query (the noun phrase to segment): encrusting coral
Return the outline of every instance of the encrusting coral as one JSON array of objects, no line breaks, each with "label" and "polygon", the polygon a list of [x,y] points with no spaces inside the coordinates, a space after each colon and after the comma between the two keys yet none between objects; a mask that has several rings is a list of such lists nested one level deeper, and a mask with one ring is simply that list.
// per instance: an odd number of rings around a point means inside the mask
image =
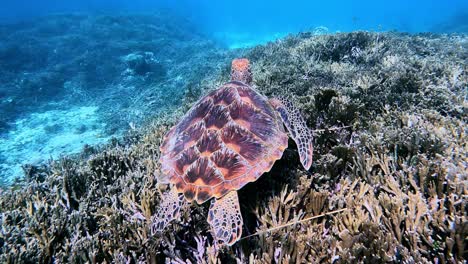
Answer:
[{"label": "encrusting coral", "polygon": [[[302,111],[310,128],[315,129],[314,160],[311,170],[307,172],[300,168],[299,157],[293,142],[269,172],[239,191],[239,200],[244,221],[244,238],[229,248],[216,248],[205,220],[209,206],[185,205],[181,210],[181,221],[170,223],[168,231],[156,236],[150,234],[152,219],[164,189],[155,180],[159,169],[159,146],[165,133],[197,98],[228,79],[228,64],[220,77],[201,80],[198,88],[187,92],[185,106],[177,112],[157,120],[149,127],[99,149],[88,148],[80,156],[61,159],[39,167],[25,167],[26,179],[2,191],[0,198],[0,261],[6,263],[39,263],[62,262],[85,263],[163,263],[447,263],[462,263],[466,260],[468,155],[467,124],[467,37],[455,35],[413,35],[357,32],[353,33],[314,36],[308,33],[299,34],[242,52],[252,61],[253,85],[258,91],[269,96],[289,96]],[[303,219],[339,209],[347,209],[341,212],[299,223]],[[281,229],[273,228],[296,222]]]}]

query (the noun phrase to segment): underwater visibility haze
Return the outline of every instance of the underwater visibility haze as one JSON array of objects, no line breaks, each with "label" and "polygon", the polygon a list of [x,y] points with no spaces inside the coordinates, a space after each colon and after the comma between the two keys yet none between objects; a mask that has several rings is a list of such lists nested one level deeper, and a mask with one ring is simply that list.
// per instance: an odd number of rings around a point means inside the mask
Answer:
[{"label": "underwater visibility haze", "polygon": [[126,0],[108,1],[6,0],[0,9],[0,226],[0,263],[403,263],[465,263],[467,258],[468,126],[468,0],[394,1],[245,1],[170,1]]}]

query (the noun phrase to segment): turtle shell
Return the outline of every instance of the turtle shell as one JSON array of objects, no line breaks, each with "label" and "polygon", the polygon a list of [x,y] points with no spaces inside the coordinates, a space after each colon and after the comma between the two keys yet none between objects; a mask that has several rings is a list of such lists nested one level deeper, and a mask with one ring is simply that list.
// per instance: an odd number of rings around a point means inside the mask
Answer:
[{"label": "turtle shell", "polygon": [[278,114],[269,103],[266,98],[244,83],[233,81],[208,94],[196,103],[182,119],[178,124],[172,127],[164,139],[160,148],[161,152],[160,162],[163,173],[175,187],[179,193],[183,193],[186,199],[200,204],[213,197],[219,198],[232,190],[238,190],[248,183],[256,180],[265,172],[269,171],[276,160],[281,158],[284,150],[287,146],[288,138]]}]

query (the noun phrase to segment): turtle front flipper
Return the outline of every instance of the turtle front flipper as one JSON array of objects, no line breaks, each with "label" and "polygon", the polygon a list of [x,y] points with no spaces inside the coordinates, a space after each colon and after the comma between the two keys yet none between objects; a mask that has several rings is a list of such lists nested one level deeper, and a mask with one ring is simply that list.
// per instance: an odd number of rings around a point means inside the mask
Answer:
[{"label": "turtle front flipper", "polygon": [[232,191],[219,199],[213,199],[209,209],[208,218],[208,222],[212,228],[214,237],[216,242],[221,244],[230,246],[240,239],[242,232],[243,220],[240,211],[240,207],[239,205],[237,191]]},{"label": "turtle front flipper", "polygon": [[293,140],[296,142],[298,149],[301,163],[306,170],[310,168],[312,164],[313,146],[313,135],[311,130],[307,127],[306,123],[299,110],[295,107],[291,101],[290,101],[283,98],[279,99],[271,99],[270,102],[274,108],[278,111]]},{"label": "turtle front flipper", "polygon": [[164,230],[167,225],[172,221],[180,217],[180,210],[185,200],[183,195],[178,193],[175,188],[172,188],[168,191],[167,191],[162,195],[161,200],[160,207],[154,216],[153,216],[151,228],[152,233],[155,234]]}]

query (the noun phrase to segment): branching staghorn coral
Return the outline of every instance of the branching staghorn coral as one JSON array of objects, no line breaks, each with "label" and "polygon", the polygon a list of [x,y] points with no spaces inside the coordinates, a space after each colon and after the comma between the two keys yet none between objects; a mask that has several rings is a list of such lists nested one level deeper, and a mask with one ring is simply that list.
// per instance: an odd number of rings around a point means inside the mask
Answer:
[{"label": "branching staghorn coral", "polygon": [[[465,63],[467,51],[466,36],[418,35],[358,32],[354,33],[315,36],[308,32],[244,51],[251,60],[255,87],[263,94],[287,95],[294,99],[305,115],[309,126],[315,130],[314,163],[310,172],[300,170],[296,148],[292,143],[272,169],[257,181],[244,187],[239,193],[245,225],[245,238],[230,248],[216,248],[206,223],[207,205],[187,205],[182,208],[180,221],[171,223],[169,231],[159,234],[151,234],[151,224],[164,187],[159,186],[158,176],[159,143],[167,130],[199,96],[228,79],[228,65],[219,76],[206,78],[191,87],[181,109],[160,118],[151,125],[103,148],[91,149],[79,156],[55,161],[45,166],[26,166],[27,178],[1,193],[0,200],[0,261],[7,263],[21,262],[124,263],[438,263],[463,263],[466,258],[468,160],[466,90],[468,79]],[[314,216],[344,209],[335,214],[303,221]]]}]

